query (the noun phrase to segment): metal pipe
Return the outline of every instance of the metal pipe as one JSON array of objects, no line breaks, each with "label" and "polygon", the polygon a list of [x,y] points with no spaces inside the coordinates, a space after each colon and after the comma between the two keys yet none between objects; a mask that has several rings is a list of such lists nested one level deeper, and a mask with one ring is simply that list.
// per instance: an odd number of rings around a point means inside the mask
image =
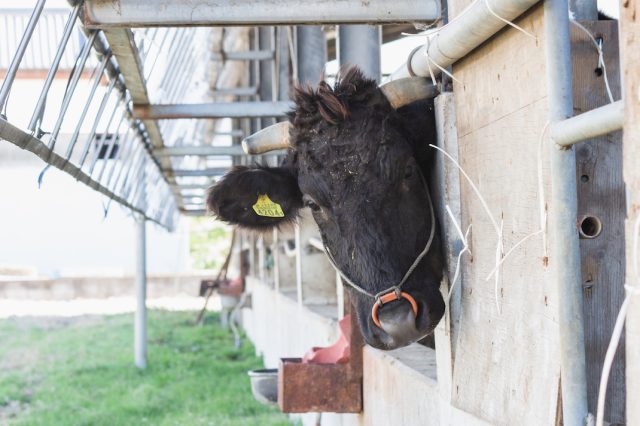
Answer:
[{"label": "metal pipe", "polygon": [[[89,167],[89,175],[92,175],[95,166],[100,156],[100,154],[105,144],[107,136],[111,127],[111,124],[117,113],[119,108],[119,103],[123,100],[125,95],[121,93],[120,99],[116,101],[112,112],[107,122],[106,126],[101,135],[96,149]],[[119,127],[126,116],[126,111],[124,108],[121,113],[120,120],[118,125]]]},{"label": "metal pipe", "polygon": [[134,355],[136,368],[145,369],[147,366],[147,324],[146,301],[147,274],[146,267],[146,221],[144,216],[136,215],[136,299],[137,299],[135,316],[134,331]]},{"label": "metal pipe", "polygon": [[224,175],[224,173],[229,169],[226,167],[216,167],[218,168],[213,168],[190,170],[184,170],[174,169],[168,172],[172,174],[176,177],[197,177],[195,176],[211,177]]},{"label": "metal pipe", "polygon": [[77,142],[82,125],[84,123],[87,113],[95,95],[95,93],[103,76],[103,74],[110,56],[106,54],[103,58],[99,66],[96,71],[96,75],[91,87],[88,97],[77,123],[71,138],[65,157],[70,160],[75,146]]},{"label": "metal pipe", "polygon": [[[550,262],[558,297],[558,319],[560,335],[560,357],[563,419],[565,426],[584,425],[588,414],[582,290],[579,239],[576,223],[577,217],[576,168],[575,149],[562,147],[552,142],[550,149],[551,177],[552,186],[551,195],[550,226],[553,257]],[[572,67],[569,33],[568,0],[544,0],[544,16],[546,63],[549,111],[549,121],[554,123],[564,120],[573,114]]]},{"label": "metal pipe", "polygon": [[215,52],[211,53],[210,58],[215,61],[234,60],[255,60],[259,61],[264,60],[270,60],[274,58],[274,52],[270,50],[250,50],[248,51],[241,51],[219,52]]},{"label": "metal pipe", "polygon": [[624,117],[624,104],[622,100],[617,101],[562,121],[556,122],[550,126],[550,137],[556,144],[567,147],[578,142],[607,134],[622,129]]},{"label": "metal pipe", "polygon": [[52,131],[49,146],[52,150],[54,147],[58,136],[68,108],[83,71],[90,52],[97,35],[97,32],[93,32],[88,39],[80,54],[79,60],[76,65],[74,72],[71,78],[70,83],[64,95],[63,101],[56,122]]},{"label": "metal pipe", "polygon": [[429,0],[396,0],[392,2],[385,0],[343,0],[339,2],[312,2],[305,0],[274,0],[269,2],[268,14],[252,0],[229,0],[217,1],[214,8],[208,0],[195,0],[187,3],[165,0],[155,2],[153,7],[143,0],[119,0],[117,9],[111,3],[100,0],[86,0],[84,4],[83,17],[84,25],[90,28],[164,26],[246,26],[348,23],[378,23],[431,22],[440,17],[440,2]]},{"label": "metal pipe", "polygon": [[341,66],[348,64],[356,65],[364,72],[367,77],[375,79],[379,84],[381,76],[380,54],[381,34],[380,26],[358,25],[339,25],[338,32],[337,55]]},{"label": "metal pipe", "polygon": [[254,87],[247,87],[225,88],[217,88],[209,92],[211,96],[215,97],[218,96],[252,96],[256,95],[258,91],[257,87],[253,86]]},{"label": "metal pipe", "polygon": [[110,82],[110,83],[106,91],[100,104],[97,112],[92,126],[87,137],[85,144],[79,163],[79,167],[82,168],[90,150],[91,144],[95,137],[96,131],[102,116],[110,98],[112,92],[116,83],[115,79]]},{"label": "metal pipe", "polygon": [[[416,76],[430,77],[429,66],[435,76],[441,72],[436,64],[443,68],[446,68],[465,56],[496,33],[507,25],[504,21],[499,19],[489,11],[484,1],[473,1],[468,8],[436,33],[429,37],[429,42],[420,48],[413,51],[406,62],[389,76],[389,80]],[[538,2],[538,0],[486,0],[495,14],[508,21],[512,21]]]},{"label": "metal pipe", "polygon": [[325,35],[321,27],[317,26],[301,26],[296,28],[296,40],[297,68],[298,74],[295,76],[300,84],[308,84],[315,85],[321,78],[327,59],[327,52]]},{"label": "metal pipe", "polygon": [[13,83],[22,60],[35,29],[45,4],[45,0],[39,0],[34,9],[15,53],[11,62],[7,70],[5,78],[1,87],[0,88],[0,114],[1,114],[7,101]]},{"label": "metal pipe", "polygon": [[57,71],[65,49],[74,27],[75,21],[80,11],[81,3],[80,3],[74,7],[74,8],[70,14],[64,30],[63,35],[50,68],[48,72],[41,92],[32,116],[28,126],[29,130],[36,132],[38,123],[41,119],[44,109],[48,93]]},{"label": "metal pipe", "polygon": [[133,118],[144,120],[176,119],[197,118],[249,118],[272,117],[284,117],[293,106],[291,102],[282,101],[276,102],[262,101],[264,102],[247,102],[195,104],[180,104],[166,105],[162,104],[152,105],[134,105],[132,113]]}]

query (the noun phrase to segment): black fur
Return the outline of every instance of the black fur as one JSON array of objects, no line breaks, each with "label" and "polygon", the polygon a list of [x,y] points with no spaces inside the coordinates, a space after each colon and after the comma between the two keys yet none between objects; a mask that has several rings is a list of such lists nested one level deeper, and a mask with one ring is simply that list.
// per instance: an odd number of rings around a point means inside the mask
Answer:
[{"label": "black fur", "polygon": [[[294,220],[297,216],[297,212],[302,206],[302,197],[297,182],[295,170],[285,167],[272,168],[256,166],[252,167],[240,166],[235,166],[214,186],[208,191],[207,204],[210,210],[220,219],[228,223],[255,230],[266,230]],[[252,209],[261,194],[267,194],[273,202],[280,204],[284,214],[282,218],[259,216]]]}]

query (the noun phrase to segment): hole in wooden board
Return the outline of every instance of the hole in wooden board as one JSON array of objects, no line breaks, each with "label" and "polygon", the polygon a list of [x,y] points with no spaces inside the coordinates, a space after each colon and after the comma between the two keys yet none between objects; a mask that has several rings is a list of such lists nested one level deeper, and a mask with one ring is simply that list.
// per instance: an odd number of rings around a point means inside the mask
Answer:
[{"label": "hole in wooden board", "polygon": [[579,233],[581,239],[593,239],[599,236],[602,230],[602,223],[598,217],[594,216],[583,216],[579,222]]}]

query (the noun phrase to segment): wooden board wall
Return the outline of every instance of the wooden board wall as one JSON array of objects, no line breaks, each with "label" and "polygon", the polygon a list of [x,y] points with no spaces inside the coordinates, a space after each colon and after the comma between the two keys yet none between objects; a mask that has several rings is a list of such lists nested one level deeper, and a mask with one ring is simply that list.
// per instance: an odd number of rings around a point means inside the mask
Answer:
[{"label": "wooden board wall", "polygon": [[[467,182],[461,178],[463,229],[472,224],[471,248],[472,257],[463,262],[465,278],[462,290],[461,314],[458,326],[452,390],[453,405],[495,424],[555,424],[558,411],[559,366],[558,303],[551,271],[562,260],[552,257],[550,235],[544,249],[541,235],[536,235],[517,248],[503,264],[499,281],[484,279],[495,266],[497,234],[479,199]],[[514,22],[536,36],[534,40],[508,26],[453,67],[460,156],[461,164],[482,193],[499,226],[502,220],[502,242],[505,253],[524,237],[541,229],[540,198],[538,179],[538,151],[548,117],[542,4],[538,5]],[[578,151],[579,213],[598,215],[605,227],[599,238],[581,241],[585,286],[586,331],[590,411],[594,412],[602,361],[621,300],[623,265],[622,215],[624,197],[620,173],[621,153],[619,134],[583,145]],[[602,81],[594,73],[598,56],[581,33],[572,31],[575,58],[574,83],[576,113],[606,104]],[[613,370],[608,401],[607,419],[614,422],[624,421],[622,402],[624,397],[623,364],[619,361]],[[605,38],[609,76],[616,100],[619,96],[616,74],[615,22],[599,22],[589,26]],[[541,165],[546,201],[550,193],[548,154],[543,153]],[[452,1],[451,10],[462,11],[468,1]],[[579,180],[585,174],[589,181]]]},{"label": "wooden board wall", "polygon": [[[541,235],[530,239],[515,250],[503,265],[497,291],[499,310],[496,303],[495,280],[484,280],[495,265],[497,234],[479,199],[465,180],[461,179],[463,229],[472,224],[471,244],[472,257],[465,262],[465,278],[462,291],[462,311],[454,366],[453,389],[453,405],[495,424],[544,425],[555,424],[559,377],[558,330],[556,314],[558,308],[551,271],[554,262],[545,263]],[[511,28],[503,30],[453,67],[454,75],[460,82],[454,82],[461,164],[482,193],[498,225],[503,222],[502,242],[505,252],[524,237],[540,229],[537,156],[541,135],[548,119],[542,6],[537,6],[515,22],[538,37],[534,40]],[[550,194],[548,157],[544,155],[545,194]]]},{"label": "wooden board wall", "polygon": [[[622,131],[592,140],[581,142],[576,146],[576,164],[578,199],[578,218],[588,216],[598,218],[602,223],[602,232],[595,239],[580,239],[584,304],[585,338],[589,411],[595,414],[602,366],[611,334],[624,297],[624,240],[625,192],[622,171]],[[571,27],[573,66],[574,94],[574,114],[579,114],[610,103],[604,85],[604,75],[596,71],[598,67],[598,53],[588,35],[576,26]],[[618,52],[618,23],[614,21],[581,21],[582,25],[596,38],[602,37],[607,74],[614,100],[621,99]],[[610,374],[605,409],[605,419],[614,424],[623,424],[625,420],[625,392],[624,345],[622,343]]]}]

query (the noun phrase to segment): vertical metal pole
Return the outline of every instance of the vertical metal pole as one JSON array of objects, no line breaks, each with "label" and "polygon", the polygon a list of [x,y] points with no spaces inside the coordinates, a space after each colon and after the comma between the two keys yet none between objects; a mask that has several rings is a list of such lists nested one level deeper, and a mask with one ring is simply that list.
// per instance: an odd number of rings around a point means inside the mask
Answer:
[{"label": "vertical metal pole", "polygon": [[39,0],[34,9],[18,47],[16,52],[7,70],[6,76],[0,89],[0,113],[1,113],[8,98],[12,85],[25,52],[33,34],[44,6],[45,4],[45,0]]},{"label": "vertical metal pole", "polygon": [[381,78],[380,54],[381,34],[380,27],[371,25],[340,25],[338,29],[338,41],[337,45],[339,62],[341,66],[348,64],[358,65],[368,78],[373,78],[379,83]]},{"label": "vertical metal pole", "polygon": [[296,255],[295,259],[296,263],[296,279],[297,301],[299,306],[303,306],[303,300],[302,273],[302,250],[301,248],[302,244],[301,237],[300,226],[297,222],[294,226],[295,234],[295,251]]},{"label": "vertical metal pole", "polygon": [[[583,425],[588,414],[586,369],[583,320],[583,299],[581,283],[581,270],[578,233],[576,223],[577,215],[576,165],[574,148],[564,149],[551,141],[550,153],[552,190],[551,199],[550,226],[553,256],[551,262],[555,284],[558,293],[563,421],[566,426]],[[546,50],[549,120],[553,123],[570,117],[573,112],[572,71],[567,0],[544,0],[544,19]]]},{"label": "vertical metal pole", "polygon": [[327,60],[327,52],[325,35],[320,26],[298,26],[296,29],[296,48],[298,64],[297,69],[298,73],[297,78],[300,84],[309,84],[314,85],[321,79]]},{"label": "vertical metal pole", "polygon": [[136,295],[137,301],[134,322],[134,354],[136,367],[144,370],[147,366],[147,324],[146,301],[146,289],[147,285],[146,272],[146,220],[142,214],[136,214],[136,250],[137,254],[136,259]]},{"label": "vertical metal pole", "polygon": [[597,20],[598,16],[597,0],[569,0],[569,10],[571,11],[573,19],[580,20]]}]

